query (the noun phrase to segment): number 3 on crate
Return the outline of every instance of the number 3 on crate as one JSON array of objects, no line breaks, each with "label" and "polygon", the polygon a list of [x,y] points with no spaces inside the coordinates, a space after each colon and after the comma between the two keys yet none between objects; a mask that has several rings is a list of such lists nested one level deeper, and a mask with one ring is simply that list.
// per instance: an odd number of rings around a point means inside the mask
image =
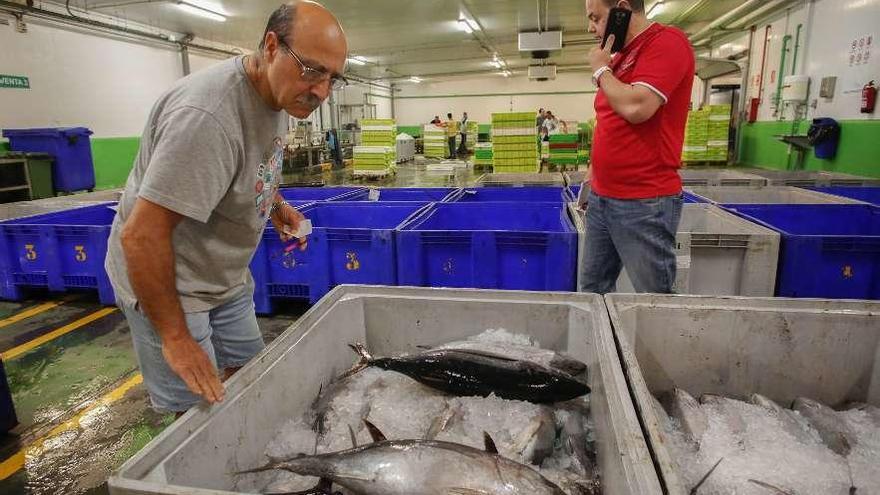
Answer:
[{"label": "number 3 on crate", "polygon": [[87,255],[85,251],[84,246],[80,245],[76,245],[75,247],[74,245],[75,251],[75,259],[79,262],[85,262],[87,259]]},{"label": "number 3 on crate", "polygon": [[38,257],[37,252],[35,249],[35,245],[33,244],[25,244],[25,255],[27,260],[31,261],[35,261]]}]

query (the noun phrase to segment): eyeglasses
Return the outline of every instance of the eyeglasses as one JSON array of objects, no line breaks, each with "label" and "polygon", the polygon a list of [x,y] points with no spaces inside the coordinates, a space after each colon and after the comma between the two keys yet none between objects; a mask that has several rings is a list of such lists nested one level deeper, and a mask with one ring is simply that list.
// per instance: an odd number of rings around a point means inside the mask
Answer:
[{"label": "eyeglasses", "polygon": [[319,84],[329,79],[332,90],[341,90],[349,83],[342,75],[333,75],[325,71],[311,67],[305,64],[286,42],[279,37],[279,42],[286,52],[299,63],[302,69],[301,76],[304,81],[310,84]]}]

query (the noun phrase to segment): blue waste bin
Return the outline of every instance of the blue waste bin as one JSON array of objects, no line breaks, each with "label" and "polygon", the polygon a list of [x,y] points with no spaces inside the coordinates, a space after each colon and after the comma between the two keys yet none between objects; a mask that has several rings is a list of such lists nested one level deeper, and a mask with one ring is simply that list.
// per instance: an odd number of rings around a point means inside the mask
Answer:
[{"label": "blue waste bin", "polygon": [[95,176],[89,137],[93,131],[83,127],[63,128],[3,129],[3,136],[9,139],[12,151],[48,153],[56,158],[53,166],[53,181],[55,192],[73,192],[87,190],[93,190],[95,186]]},{"label": "blue waste bin", "polygon": [[839,123],[835,120],[830,118],[816,118],[813,122],[808,132],[808,140],[813,147],[816,158],[830,160],[836,156],[841,131]]}]

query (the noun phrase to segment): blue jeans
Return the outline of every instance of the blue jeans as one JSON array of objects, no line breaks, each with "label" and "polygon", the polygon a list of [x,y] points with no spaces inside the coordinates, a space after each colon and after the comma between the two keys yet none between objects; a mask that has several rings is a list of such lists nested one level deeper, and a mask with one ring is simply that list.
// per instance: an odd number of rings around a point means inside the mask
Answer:
[{"label": "blue jeans", "polygon": [[[225,369],[241,367],[249,361],[265,347],[255,314],[252,290],[245,290],[242,295],[210,311],[185,314],[187,325],[191,334],[221,373]],[[183,412],[200,403],[202,399],[190,391],[183,380],[170,368],[163,355],[161,341],[150,321],[139,308],[122,305],[121,309],[125,315],[130,328],[137,360],[154,408],[163,412]]]},{"label": "blue jeans", "polygon": [[455,158],[456,156],[456,137],[454,136],[449,136],[448,138],[449,158]]},{"label": "blue jeans", "polygon": [[586,219],[586,242],[581,275],[582,282],[579,291],[603,294],[616,291],[616,282],[624,266],[636,291],[642,293],[672,293],[676,272],[675,239],[681,216],[683,199],[681,195],[635,200],[620,200],[600,196],[590,191],[588,201]]}]

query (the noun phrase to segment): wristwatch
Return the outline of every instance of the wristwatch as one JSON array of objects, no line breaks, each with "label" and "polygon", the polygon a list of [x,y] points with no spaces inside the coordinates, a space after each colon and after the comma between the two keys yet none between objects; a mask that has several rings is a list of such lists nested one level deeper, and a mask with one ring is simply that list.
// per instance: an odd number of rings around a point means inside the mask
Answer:
[{"label": "wristwatch", "polygon": [[597,87],[599,87],[599,79],[605,72],[612,71],[610,67],[606,65],[601,67],[593,73],[592,80],[593,84]]}]

